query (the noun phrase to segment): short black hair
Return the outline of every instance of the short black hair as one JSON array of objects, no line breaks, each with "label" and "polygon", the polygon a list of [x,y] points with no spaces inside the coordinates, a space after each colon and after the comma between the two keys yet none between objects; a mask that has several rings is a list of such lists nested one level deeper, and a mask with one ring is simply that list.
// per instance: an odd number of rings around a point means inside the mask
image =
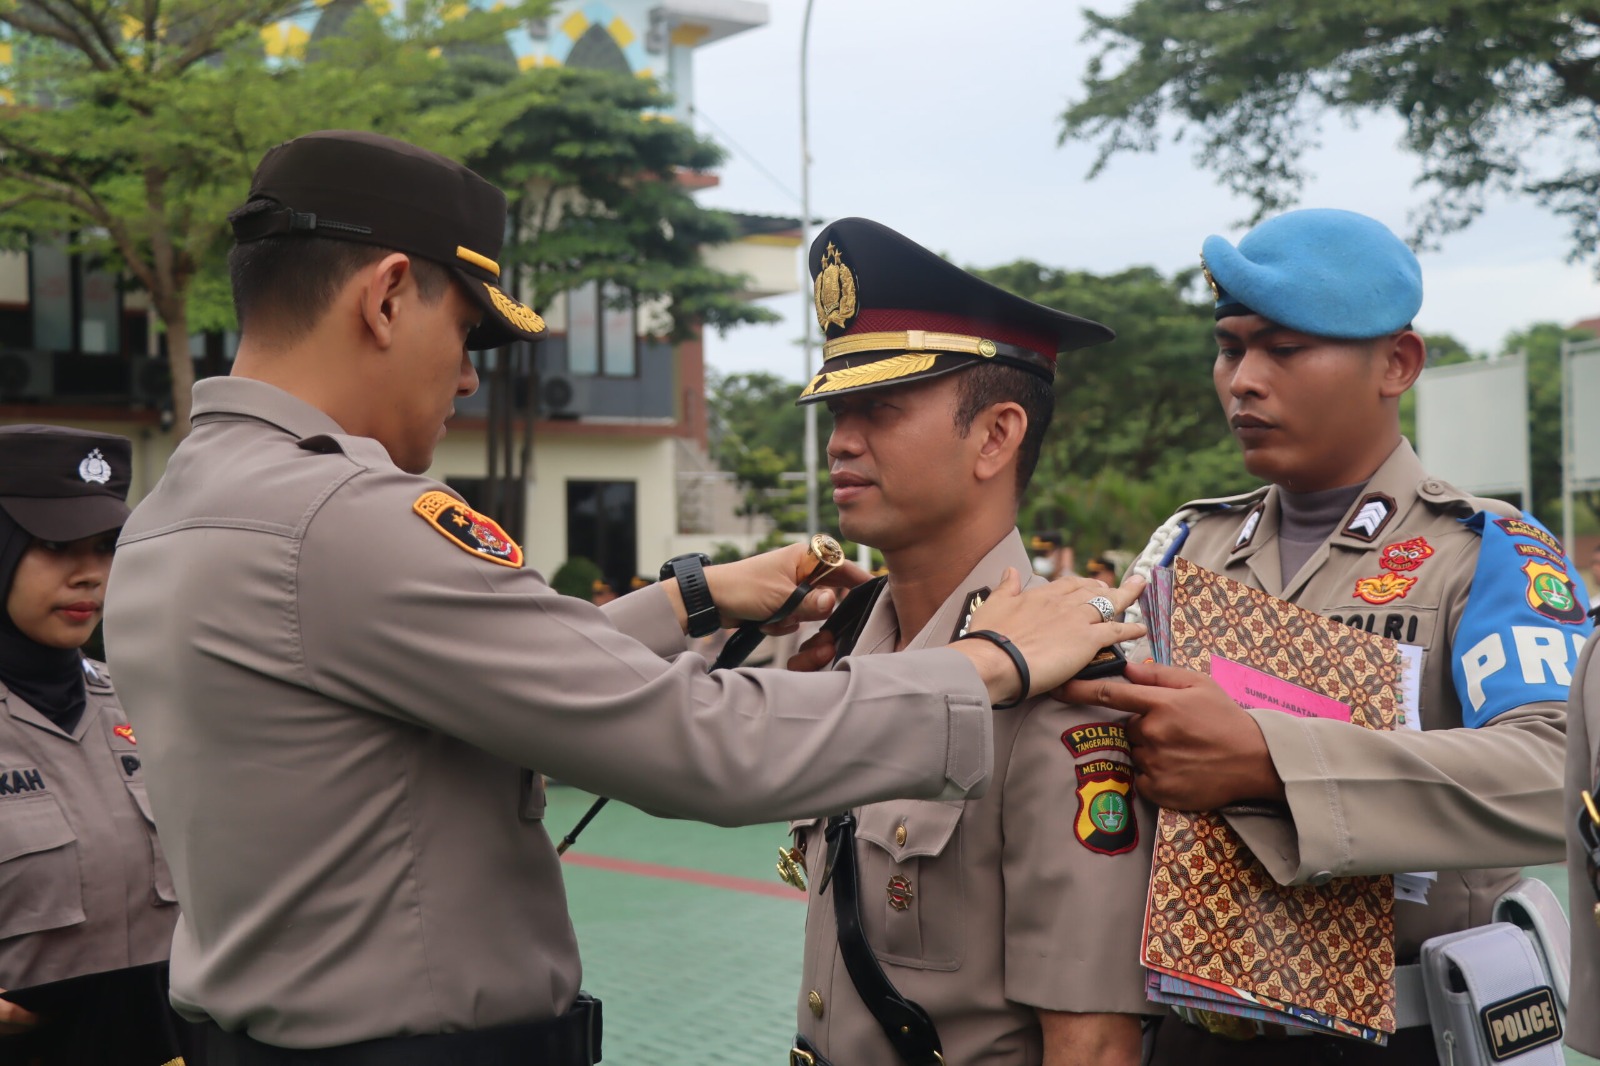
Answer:
[{"label": "short black hair", "polygon": [[[227,257],[235,311],[241,332],[252,326],[274,332],[280,340],[291,341],[303,336],[325,313],[341,287],[356,273],[394,251],[379,246],[321,237],[274,236],[235,245]],[[442,297],[452,280],[448,271],[437,263],[411,255],[412,271],[423,301],[432,304]]]},{"label": "short black hair", "polygon": [[954,421],[958,433],[965,437],[979,413],[998,403],[1015,402],[1022,407],[1027,417],[1027,427],[1017,453],[1017,472],[1016,493],[1019,499],[1030,480],[1040,458],[1043,440],[1053,417],[1055,401],[1053,385],[1034,373],[1005,364],[991,363],[958,372],[958,386]]}]

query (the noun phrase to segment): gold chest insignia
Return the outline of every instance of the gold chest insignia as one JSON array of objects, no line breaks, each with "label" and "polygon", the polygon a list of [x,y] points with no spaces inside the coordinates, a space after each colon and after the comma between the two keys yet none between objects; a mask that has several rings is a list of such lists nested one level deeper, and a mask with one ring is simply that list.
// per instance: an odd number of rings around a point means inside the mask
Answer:
[{"label": "gold chest insignia", "polygon": [[819,327],[825,333],[830,325],[844,327],[856,316],[858,308],[856,279],[850,268],[843,263],[841,254],[833,243],[829,242],[822,259],[822,268],[815,281],[814,300]]}]

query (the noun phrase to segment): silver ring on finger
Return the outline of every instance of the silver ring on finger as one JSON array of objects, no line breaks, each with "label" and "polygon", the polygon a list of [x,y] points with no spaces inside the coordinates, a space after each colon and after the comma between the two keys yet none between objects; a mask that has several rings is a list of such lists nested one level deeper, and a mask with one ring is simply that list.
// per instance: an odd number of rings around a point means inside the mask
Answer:
[{"label": "silver ring on finger", "polygon": [[1115,606],[1111,600],[1104,596],[1096,596],[1087,601],[1088,605],[1096,609],[1104,622],[1111,622],[1115,617],[1116,613]]}]

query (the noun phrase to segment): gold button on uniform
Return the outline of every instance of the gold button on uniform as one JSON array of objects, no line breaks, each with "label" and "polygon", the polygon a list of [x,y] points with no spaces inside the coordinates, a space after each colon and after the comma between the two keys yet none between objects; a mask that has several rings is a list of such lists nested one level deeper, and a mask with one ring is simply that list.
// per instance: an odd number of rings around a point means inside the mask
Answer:
[{"label": "gold button on uniform", "polygon": [[898,846],[904,846],[907,840],[907,830],[904,824],[900,824],[895,831],[895,841]]},{"label": "gold button on uniform", "polygon": [[819,1018],[823,1015],[824,1009],[824,1005],[823,998],[817,990],[813,989],[808,993],[808,1004],[811,1011],[815,1017]]}]

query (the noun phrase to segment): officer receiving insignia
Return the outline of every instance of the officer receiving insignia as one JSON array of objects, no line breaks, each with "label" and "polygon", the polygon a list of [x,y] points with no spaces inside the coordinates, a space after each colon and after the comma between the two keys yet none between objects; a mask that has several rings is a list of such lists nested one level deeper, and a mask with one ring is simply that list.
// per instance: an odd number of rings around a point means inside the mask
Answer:
[{"label": "officer receiving insignia", "polygon": [[[1346,211],[1303,210],[1268,219],[1235,244],[1211,236],[1203,251],[1216,291],[1214,383],[1248,470],[1269,484],[1244,496],[1190,503],[1154,536],[1133,572],[1180,557],[1330,618],[1414,646],[1421,720],[1391,733],[1238,706],[1205,677],[1152,663],[1128,666],[1129,685],[1068,685],[1068,694],[1138,714],[1129,728],[1140,788],[1158,803],[1185,811],[1220,811],[1280,884],[1319,884],[1345,875],[1395,874],[1412,887],[1394,902],[1399,1028],[1384,1049],[1319,1035],[1287,1041],[1269,1026],[1243,1026],[1244,1043],[1214,1035],[1203,1012],[1165,1019],[1155,1041],[1154,1063],[1175,1065],[1297,1063],[1320,1056],[1373,1064],[1432,1061],[1461,1038],[1424,998],[1423,945],[1487,925],[1496,904],[1538,895],[1544,886],[1519,883],[1522,865],[1556,861],[1562,827],[1555,816],[1567,684],[1590,627],[1576,608],[1586,597],[1554,538],[1533,518],[1500,501],[1471,496],[1429,475],[1400,431],[1398,404],[1425,364],[1425,345],[1411,323],[1422,302],[1421,266],[1406,245],[1377,221]],[[1484,974],[1515,969],[1504,956]]]},{"label": "officer receiving insignia", "polygon": [[[1151,1012],[1137,955],[1149,866],[1149,809],[1135,786],[1125,722],[1120,714],[1043,698],[995,709],[995,777],[986,796],[961,802],[883,801],[794,825],[796,846],[783,857],[807,867],[808,917],[793,1066],[933,1066],[934,1062],[1032,1066],[1047,1062],[1134,1063],[1140,1051],[1140,1013]],[[1121,590],[1065,572],[1054,583],[1034,574],[1028,545],[1014,525],[1053,407],[1056,354],[1110,340],[1111,330],[1093,321],[1041,307],[983,283],[880,224],[849,218],[826,227],[810,250],[818,314],[827,331],[823,364],[799,402],[826,403],[834,421],[826,453],[844,535],[883,551],[888,575],[854,591],[799,657],[826,647],[842,671],[896,650],[981,642],[1015,650],[1016,631],[985,629],[985,611],[1019,582],[1063,591],[1071,611],[1109,628],[1140,583]],[[1036,543],[1039,552],[1060,549],[1060,535]],[[780,861],[785,881],[800,882]]]}]

